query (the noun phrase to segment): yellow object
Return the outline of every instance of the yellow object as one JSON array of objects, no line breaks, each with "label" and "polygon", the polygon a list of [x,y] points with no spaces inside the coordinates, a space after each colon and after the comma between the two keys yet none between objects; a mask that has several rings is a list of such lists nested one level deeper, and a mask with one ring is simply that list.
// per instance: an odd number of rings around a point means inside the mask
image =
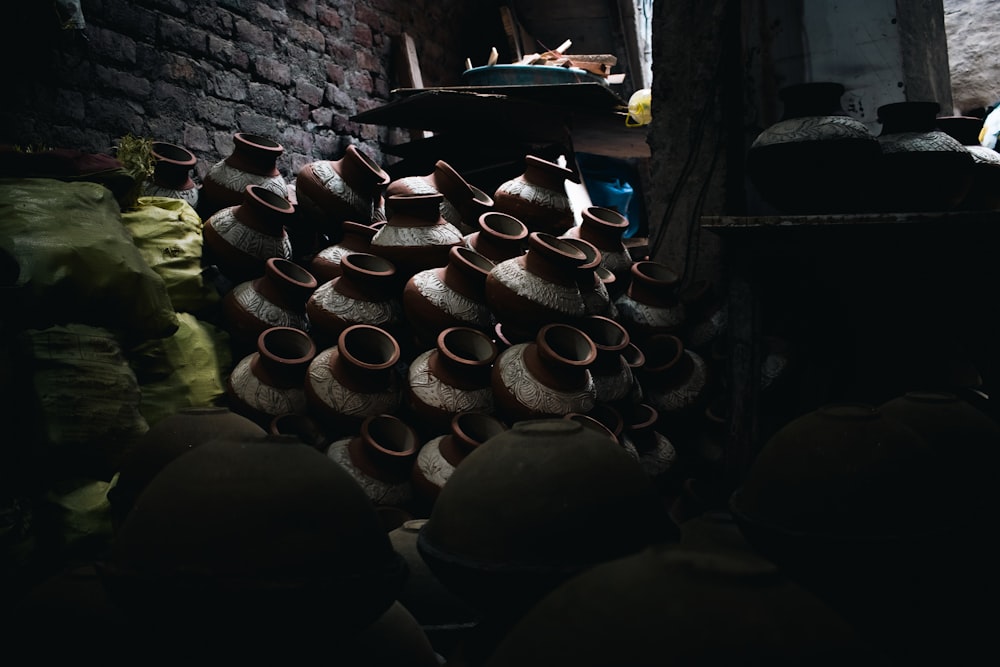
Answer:
[{"label": "yellow object", "polygon": [[629,113],[626,119],[626,125],[632,127],[647,125],[651,122],[651,90],[648,88],[644,88],[633,93],[629,99],[628,104],[628,109]]}]

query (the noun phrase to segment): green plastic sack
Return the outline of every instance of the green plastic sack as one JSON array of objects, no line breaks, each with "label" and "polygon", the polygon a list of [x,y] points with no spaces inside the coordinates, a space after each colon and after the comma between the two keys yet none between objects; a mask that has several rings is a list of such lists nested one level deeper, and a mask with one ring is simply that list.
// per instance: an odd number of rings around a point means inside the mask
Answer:
[{"label": "green plastic sack", "polygon": [[191,407],[207,407],[220,404],[225,392],[225,381],[232,364],[228,332],[183,311],[178,316],[180,326],[175,334],[166,338],[148,341],[128,352],[129,362],[139,382],[142,396],[139,408],[150,427],[181,409]]},{"label": "green plastic sack", "polygon": [[136,376],[125,358],[119,341],[110,331],[80,323],[37,330],[25,330],[18,335],[18,344],[26,377],[22,378],[24,390],[29,393],[34,412],[36,447],[40,456],[54,470],[90,476],[98,472],[109,477],[118,469],[119,459],[128,444],[145,434],[149,427],[139,409],[141,391]]},{"label": "green plastic sack", "polygon": [[178,198],[158,197],[139,197],[137,208],[123,212],[121,221],[131,233],[136,246],[150,267],[163,279],[175,310],[179,312],[199,313],[219,302],[218,291],[203,281],[201,264],[203,238],[202,234],[203,224],[201,218],[187,202]]},{"label": "green plastic sack", "polygon": [[177,317],[164,281],[143,258],[121,220],[121,210],[112,192],[102,185],[89,182],[68,182],[42,178],[8,179],[0,179],[0,247],[16,259],[20,270],[16,285],[21,291],[21,316],[31,327],[42,328],[49,325],[75,322],[122,331],[131,338],[146,339],[171,335],[178,327]]}]

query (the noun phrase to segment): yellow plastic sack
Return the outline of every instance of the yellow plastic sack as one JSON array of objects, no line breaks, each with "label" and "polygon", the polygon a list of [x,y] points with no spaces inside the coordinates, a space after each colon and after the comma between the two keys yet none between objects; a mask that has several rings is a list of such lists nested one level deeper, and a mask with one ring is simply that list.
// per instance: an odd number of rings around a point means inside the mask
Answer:
[{"label": "yellow plastic sack", "polygon": [[77,322],[122,331],[131,338],[145,339],[171,335],[178,328],[177,318],[163,279],[149,267],[122,223],[120,207],[112,192],[102,185],[89,182],[71,182],[42,178],[0,179],[0,247],[16,260],[20,270],[16,285],[20,292],[20,309],[16,314],[28,326],[39,328],[69,322]]},{"label": "yellow plastic sack", "polygon": [[180,326],[173,336],[144,343],[127,353],[140,385],[142,394],[140,409],[150,427],[183,408],[217,406],[225,394],[225,379],[231,369],[231,353],[228,333],[207,322],[199,321],[192,313],[178,313]]},{"label": "yellow plastic sack", "polygon": [[139,197],[137,208],[123,212],[121,221],[131,233],[136,247],[149,265],[164,281],[175,311],[198,313],[218,303],[219,299],[218,291],[203,282],[201,264],[203,239],[202,235],[203,223],[196,211],[185,200],[165,197]]}]

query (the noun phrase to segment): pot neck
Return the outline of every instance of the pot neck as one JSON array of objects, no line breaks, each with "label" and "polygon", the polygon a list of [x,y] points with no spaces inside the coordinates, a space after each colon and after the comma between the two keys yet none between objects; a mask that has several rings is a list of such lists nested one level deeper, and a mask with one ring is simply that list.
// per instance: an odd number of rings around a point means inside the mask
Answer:
[{"label": "pot neck", "polygon": [[277,161],[284,151],[283,146],[274,141],[262,136],[244,133],[237,133],[234,137],[234,146],[232,151],[225,160],[226,164],[236,169],[262,176],[272,177],[280,175],[277,165]]},{"label": "pot neck", "polygon": [[317,279],[309,272],[290,261],[280,258],[270,258],[266,261],[264,275],[254,280],[253,285],[254,289],[268,300],[288,310],[296,312],[302,312],[309,297],[315,290],[318,285]]},{"label": "pot neck", "polygon": [[579,267],[587,261],[587,257],[582,251],[567,241],[550,234],[539,232],[532,232],[528,238],[528,249],[523,258],[524,266],[528,272],[550,282],[570,286],[577,284]]}]

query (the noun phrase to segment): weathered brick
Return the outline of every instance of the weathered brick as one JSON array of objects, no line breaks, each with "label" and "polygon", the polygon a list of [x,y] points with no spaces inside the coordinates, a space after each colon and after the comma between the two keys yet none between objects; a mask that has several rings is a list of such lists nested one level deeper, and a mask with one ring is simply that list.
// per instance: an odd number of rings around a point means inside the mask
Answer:
[{"label": "weathered brick", "polygon": [[221,127],[230,128],[235,126],[235,108],[230,102],[221,100],[210,96],[206,96],[198,101],[193,110],[195,115],[199,120],[207,122],[214,127]]},{"label": "weathered brick", "polygon": [[235,23],[235,31],[236,39],[247,44],[270,50],[274,49],[274,40],[271,33],[245,19],[237,19]]},{"label": "weathered brick", "polygon": [[295,82],[295,96],[302,101],[314,107],[318,106],[322,103],[324,95],[324,89],[305,80],[299,80]]},{"label": "weathered brick", "polygon": [[262,56],[253,60],[253,68],[256,74],[264,80],[283,86],[288,86],[291,82],[291,69],[289,65],[274,58],[266,56]]},{"label": "weathered brick", "polygon": [[204,72],[200,61],[181,55],[170,53],[165,53],[160,71],[160,75],[176,83],[194,87],[203,85],[204,80]]},{"label": "weathered brick", "polygon": [[285,101],[285,96],[281,91],[269,85],[261,83],[251,82],[248,85],[248,91],[247,104],[254,109],[261,112],[267,112],[277,115],[284,111]]},{"label": "weathered brick", "polygon": [[345,79],[345,71],[343,67],[335,63],[331,63],[327,62],[325,67],[327,80],[335,85],[340,85],[344,83]]},{"label": "weathered brick", "polygon": [[151,90],[151,85],[149,81],[143,78],[136,77],[126,72],[116,69],[100,66],[95,67],[96,79],[101,85],[131,99],[142,99],[148,96]]},{"label": "weathered brick", "polygon": [[80,120],[84,119],[84,97],[80,92],[61,89],[55,92],[55,108],[59,113],[63,117],[75,120]]},{"label": "weathered brick", "polygon": [[208,43],[208,55],[219,62],[228,67],[246,71],[249,69],[250,59],[247,53],[238,45],[229,40],[210,35]]},{"label": "weathered brick", "polygon": [[329,127],[332,121],[333,109],[326,107],[320,107],[322,108],[313,109],[310,114],[310,118],[316,125],[324,127]]},{"label": "weathered brick", "polygon": [[371,76],[368,72],[357,71],[355,72],[349,72],[346,76],[345,85],[348,90],[354,93],[360,92],[365,93],[372,93],[373,87]]},{"label": "weathered brick", "polygon": [[181,136],[182,130],[182,123],[177,116],[165,116],[151,117],[147,116],[147,123],[146,127],[147,137],[154,140],[160,140],[160,137],[176,137]]},{"label": "weathered brick", "polygon": [[369,27],[375,32],[381,30],[382,18],[382,13],[370,7],[358,3],[355,7],[355,17],[358,22]]},{"label": "weathered brick", "polygon": [[231,13],[216,7],[198,5],[192,9],[189,15],[191,19],[195,24],[208,30],[218,36],[225,37],[231,37],[234,32],[234,18]]},{"label": "weathered brick", "polygon": [[207,84],[208,92],[225,100],[244,101],[247,96],[247,87],[245,82],[237,75],[229,72],[215,72],[208,79]]},{"label": "weathered brick", "polygon": [[307,45],[313,50],[320,52],[325,51],[325,37],[321,31],[301,21],[294,20],[289,22],[288,31],[289,38],[296,42]]},{"label": "weathered brick", "polygon": [[165,47],[172,48],[193,55],[205,55],[208,51],[209,33],[199,28],[193,27],[189,24],[169,17],[163,17],[159,24],[159,37]]},{"label": "weathered brick", "polygon": [[320,8],[318,6],[316,0],[289,0],[288,5],[292,8],[300,12],[304,15],[311,18],[315,18]]},{"label": "weathered brick", "polygon": [[242,131],[260,135],[271,139],[277,141],[279,135],[277,124],[274,117],[259,113],[253,109],[245,109],[238,113],[236,120],[238,128]]},{"label": "weathered brick", "polygon": [[307,152],[311,151],[313,144],[312,134],[301,129],[295,128],[286,128],[280,134],[277,139],[285,148],[287,152]]},{"label": "weathered brick", "polygon": [[256,3],[255,12],[260,24],[283,32],[287,25],[289,20],[288,14],[283,8],[278,6],[272,7],[262,3]]},{"label": "weathered brick", "polygon": [[89,27],[88,32],[90,49],[95,53],[124,64],[134,64],[136,60],[136,43],[132,38],[117,32],[96,27]]},{"label": "weathered brick", "polygon": [[181,145],[198,154],[206,152],[211,149],[211,143],[205,128],[199,125],[193,125],[189,123],[185,123],[181,137]]},{"label": "weathered brick", "polygon": [[142,115],[126,100],[118,98],[107,97],[98,99],[91,99],[86,102],[86,116],[97,116],[102,118],[104,130],[117,137],[136,132],[143,124]]},{"label": "weathered brick", "polygon": [[286,103],[284,108],[285,116],[289,121],[303,123],[309,120],[310,116],[310,111],[312,107],[293,97],[286,98]]},{"label": "weathered brick", "polygon": [[342,19],[340,13],[335,9],[327,6],[317,7],[316,18],[319,24],[326,27],[331,28],[335,31],[339,31],[342,26]]},{"label": "weathered brick", "polygon": [[345,110],[349,113],[354,113],[356,106],[355,99],[339,86],[328,84],[326,87],[325,98],[335,107],[339,109]]},{"label": "weathered brick", "polygon": [[364,48],[369,48],[373,45],[372,36],[372,32],[370,26],[362,24],[357,24],[353,29],[351,33],[354,42],[357,47]]},{"label": "weathered brick", "polygon": [[191,112],[191,107],[192,101],[187,89],[178,86],[165,81],[155,82],[152,94],[152,98],[157,108],[159,113],[169,112],[182,116]]}]

